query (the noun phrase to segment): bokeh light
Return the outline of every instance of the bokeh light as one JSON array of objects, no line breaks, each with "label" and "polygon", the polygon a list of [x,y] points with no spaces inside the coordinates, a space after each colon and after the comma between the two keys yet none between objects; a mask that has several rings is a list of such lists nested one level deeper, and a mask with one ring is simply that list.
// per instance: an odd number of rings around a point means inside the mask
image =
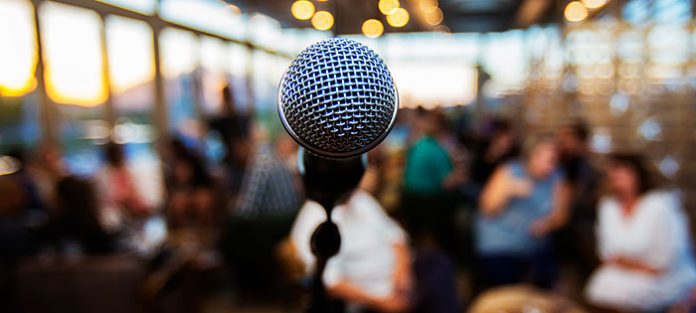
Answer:
[{"label": "bokeh light", "polygon": [[426,22],[430,25],[434,25],[432,26],[438,25],[443,21],[444,15],[441,9],[437,8],[435,10],[429,13],[426,13],[425,18]]},{"label": "bokeh light", "polygon": [[429,13],[434,11],[438,8],[438,4],[439,6],[438,0],[420,0],[419,5],[419,6],[424,12]]},{"label": "bokeh light", "polygon": [[362,25],[362,31],[365,36],[369,38],[376,38],[380,37],[383,33],[384,31],[384,27],[381,21],[380,21],[376,19],[367,19]]},{"label": "bokeh light", "polygon": [[378,4],[378,7],[381,13],[385,15],[389,15],[394,13],[400,6],[400,4],[399,0],[380,0]]},{"label": "bokeh light", "polygon": [[607,2],[607,0],[581,0],[583,5],[587,8],[592,9],[600,8],[600,7],[604,6]]},{"label": "bokeh light", "polygon": [[398,8],[391,14],[387,16],[387,20],[388,24],[394,27],[400,28],[405,26],[408,24],[410,16],[407,10],[403,8]]},{"label": "bokeh light", "polygon": [[578,1],[571,1],[566,7],[564,11],[564,15],[566,19],[571,22],[579,22],[584,20],[588,17],[588,12],[584,5]]},{"label": "bokeh light", "polygon": [[305,0],[298,0],[293,3],[291,7],[291,12],[294,17],[299,20],[309,20],[313,16],[315,12],[315,8],[313,3],[309,1]]},{"label": "bokeh light", "polygon": [[315,29],[324,31],[330,29],[333,25],[334,21],[334,17],[330,12],[324,11],[317,11],[314,15],[311,20],[312,25]]}]

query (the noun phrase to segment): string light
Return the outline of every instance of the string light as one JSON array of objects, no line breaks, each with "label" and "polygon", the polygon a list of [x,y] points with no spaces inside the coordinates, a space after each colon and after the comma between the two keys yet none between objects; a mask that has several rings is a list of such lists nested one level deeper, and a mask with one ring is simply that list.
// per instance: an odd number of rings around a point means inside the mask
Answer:
[{"label": "string light", "polygon": [[408,24],[409,18],[410,18],[409,14],[407,10],[403,8],[397,8],[394,12],[386,17],[387,19],[388,24],[394,27],[398,28],[403,27]]},{"label": "string light", "polygon": [[425,18],[425,20],[428,24],[433,26],[438,25],[442,22],[444,17],[443,14],[442,10],[438,8],[435,8],[437,9],[429,13],[426,13]]},{"label": "string light", "polygon": [[293,3],[291,7],[291,12],[294,17],[299,20],[308,20],[312,17],[315,12],[314,4],[310,1],[304,0],[298,0]]},{"label": "string light", "polygon": [[607,0],[581,0],[583,5],[587,8],[590,9],[595,9],[599,8],[603,6],[607,3]]},{"label": "string light", "polygon": [[362,31],[365,36],[369,38],[376,38],[380,37],[383,33],[384,31],[384,27],[381,21],[380,21],[376,19],[367,19],[362,25]]},{"label": "string light", "polygon": [[419,5],[421,9],[422,10],[426,13],[429,13],[434,11],[438,8],[438,4],[439,6],[438,0],[420,0]]},{"label": "string light", "polygon": [[314,28],[318,30],[322,30],[322,31],[331,29],[333,25],[334,21],[334,17],[330,12],[324,11],[317,11],[311,19],[311,23]]},{"label": "string light", "polygon": [[564,15],[566,19],[571,22],[579,22],[584,20],[588,17],[588,12],[584,5],[578,1],[571,1],[566,7],[564,11]]},{"label": "string light", "polygon": [[380,0],[378,4],[378,7],[381,13],[385,15],[389,15],[394,13],[400,6],[400,4],[399,0]]}]

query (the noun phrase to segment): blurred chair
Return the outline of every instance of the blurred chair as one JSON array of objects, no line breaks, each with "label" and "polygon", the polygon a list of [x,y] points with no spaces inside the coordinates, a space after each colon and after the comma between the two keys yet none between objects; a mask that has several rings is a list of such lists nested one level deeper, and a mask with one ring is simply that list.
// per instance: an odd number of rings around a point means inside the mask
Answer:
[{"label": "blurred chair", "polygon": [[141,312],[139,297],[140,287],[144,278],[144,271],[138,263],[130,257],[124,256],[100,256],[69,259],[48,260],[33,258],[22,261],[17,270],[17,277],[20,312],[29,313],[39,312],[68,313],[118,313]]}]

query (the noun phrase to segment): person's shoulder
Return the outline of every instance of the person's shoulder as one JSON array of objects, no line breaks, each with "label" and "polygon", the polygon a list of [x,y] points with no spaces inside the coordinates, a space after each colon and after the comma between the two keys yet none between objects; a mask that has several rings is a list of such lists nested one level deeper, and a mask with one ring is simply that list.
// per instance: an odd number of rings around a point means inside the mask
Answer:
[{"label": "person's shoulder", "polygon": [[607,195],[600,198],[598,207],[600,218],[601,216],[605,216],[608,214],[614,213],[614,211],[616,211],[620,209],[620,205],[618,201],[615,196],[609,195]]},{"label": "person's shoulder", "polygon": [[310,200],[306,200],[300,209],[298,215],[298,219],[300,216],[306,218],[312,216],[322,216],[323,213],[324,215],[324,210],[322,206],[318,203],[314,201]]},{"label": "person's shoulder", "polygon": [[360,207],[375,207],[375,206],[379,207],[379,203],[371,194],[366,191],[361,189],[357,189],[351,197],[350,201],[352,205]]},{"label": "person's shoulder", "polygon": [[674,208],[679,206],[680,200],[680,196],[678,192],[671,190],[652,190],[643,195],[642,198],[641,203],[644,208],[649,210],[663,212],[666,210],[671,210]]}]

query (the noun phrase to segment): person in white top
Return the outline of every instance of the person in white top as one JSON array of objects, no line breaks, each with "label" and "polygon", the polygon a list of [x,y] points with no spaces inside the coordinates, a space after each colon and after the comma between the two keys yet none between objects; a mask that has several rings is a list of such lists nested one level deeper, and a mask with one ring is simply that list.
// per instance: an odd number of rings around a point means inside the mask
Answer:
[{"label": "person in white top", "polygon": [[607,177],[610,194],[601,200],[598,215],[597,236],[598,254],[602,263],[589,280],[586,290],[586,296],[589,303],[600,308],[623,311],[638,312],[662,311],[684,298],[696,285],[696,268],[692,251],[687,220],[683,212],[678,194],[656,190],[650,182],[650,177],[639,156],[628,154],[618,154],[610,157]]},{"label": "person in white top", "polygon": [[[332,212],[332,219],[338,226],[342,239],[339,253],[328,261],[323,278],[324,282],[330,295],[343,300],[351,307],[357,307],[384,312],[401,312],[407,309],[412,286],[411,261],[405,233],[397,224],[386,215],[381,206],[370,194],[358,188],[345,203],[335,207]],[[310,249],[310,237],[318,225],[326,219],[326,213],[318,203],[308,200],[300,210],[291,232],[291,240],[308,273],[313,271],[315,258]]]}]

